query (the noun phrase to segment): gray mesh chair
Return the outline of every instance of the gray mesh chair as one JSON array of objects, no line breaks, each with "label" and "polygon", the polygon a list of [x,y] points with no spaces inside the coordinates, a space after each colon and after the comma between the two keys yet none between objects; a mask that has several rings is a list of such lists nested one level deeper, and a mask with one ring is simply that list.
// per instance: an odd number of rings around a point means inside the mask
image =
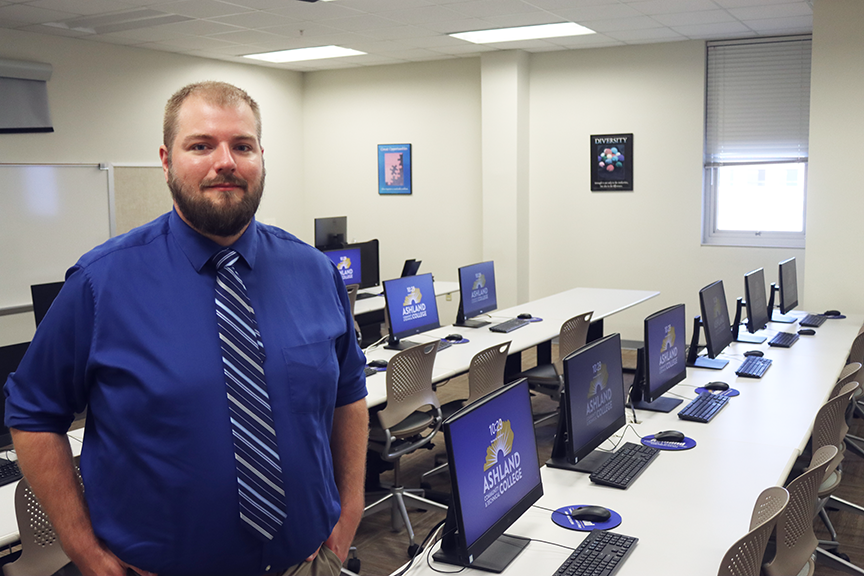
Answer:
[{"label": "gray mesh chair", "polygon": [[61,547],[60,542],[49,519],[25,478],[22,478],[16,487],[15,496],[15,508],[21,545],[21,555],[17,560],[2,567],[4,576],[32,576],[37,575],[80,576],[80,572],[72,563]]},{"label": "gray mesh chair", "polygon": [[[440,404],[432,387],[431,376],[437,349],[437,341],[415,346],[400,352],[389,360],[386,375],[387,405],[377,413],[379,425],[370,428],[369,449],[378,453],[384,461],[394,463],[393,486],[376,501],[365,508],[364,517],[385,509],[391,510],[391,525],[394,532],[400,530],[403,524],[408,534],[409,542],[408,554],[412,557],[419,546],[414,541],[414,532],[407,513],[406,500],[424,509],[431,507],[446,509],[447,507],[423,497],[423,490],[403,488],[400,481],[400,458],[405,455],[429,444],[440,428],[442,420]],[[430,411],[420,411],[427,407]]]},{"label": "gray mesh chair", "polygon": [[[551,364],[541,364],[522,372],[513,378],[527,378],[531,390],[547,395],[555,401],[559,401],[563,384],[563,359],[586,344],[588,331],[593,313],[592,311],[577,315],[563,323],[559,333],[558,358]],[[539,423],[555,416],[557,412],[535,415],[535,423]]]},{"label": "gray mesh chair", "polygon": [[776,540],[775,555],[771,561],[763,565],[763,571],[766,576],[813,576],[815,569],[815,562],[813,556],[819,544],[813,529],[813,522],[816,511],[818,488],[827,468],[838,452],[836,446],[824,446],[815,453],[807,470],[788,484],[786,488],[789,493],[789,503],[778,519],[776,527]]},{"label": "gray mesh chair", "polygon": [[751,519],[749,531],[731,546],[722,559],[718,572],[718,576],[759,576],[763,558],[769,538],[776,524],[778,518],[788,504],[790,494],[784,487],[770,487],[762,492],[758,498]]},{"label": "gray mesh chair", "polygon": [[[511,341],[488,348],[479,352],[473,357],[469,367],[468,378],[468,398],[456,400],[446,403],[441,408],[444,421],[464,406],[468,405],[489,393],[503,386],[506,363]],[[447,469],[448,464],[444,463],[423,474],[421,480],[424,484],[431,475],[443,472]]]}]

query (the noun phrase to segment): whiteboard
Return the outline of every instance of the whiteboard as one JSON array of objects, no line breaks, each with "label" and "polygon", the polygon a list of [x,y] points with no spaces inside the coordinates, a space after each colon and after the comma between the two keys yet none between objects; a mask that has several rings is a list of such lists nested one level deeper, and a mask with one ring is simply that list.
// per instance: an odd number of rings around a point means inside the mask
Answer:
[{"label": "whiteboard", "polygon": [[112,217],[112,175],[109,169],[100,169],[98,165],[22,165],[0,164],[0,286],[0,313],[9,312],[31,304],[30,285],[63,280],[67,269],[76,263],[81,255],[110,238]]}]

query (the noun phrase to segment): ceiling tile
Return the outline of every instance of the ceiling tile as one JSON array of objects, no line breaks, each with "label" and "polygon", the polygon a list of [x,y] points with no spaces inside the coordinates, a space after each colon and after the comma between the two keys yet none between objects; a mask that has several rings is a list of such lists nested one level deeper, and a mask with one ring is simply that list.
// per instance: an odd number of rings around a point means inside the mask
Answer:
[{"label": "ceiling tile", "polygon": [[686,40],[686,38],[680,34],[669,28],[661,27],[662,28],[639,29],[624,30],[606,33],[607,35],[615,39],[630,43],[669,41]]},{"label": "ceiling tile", "polygon": [[797,31],[800,33],[807,33],[812,32],[813,21],[812,16],[800,16],[788,18],[777,18],[753,20],[749,20],[743,21],[747,26],[760,33],[791,33]]},{"label": "ceiling tile", "polygon": [[716,9],[717,5],[711,0],[648,0],[644,1],[629,2],[628,5],[641,13],[646,15],[671,14],[685,12],[704,11]]},{"label": "ceiling tile", "polygon": [[224,24],[254,29],[264,28],[284,24],[289,24],[295,22],[299,22],[299,20],[285,16],[273,14],[269,12],[257,11],[241,14],[212,18],[208,18],[208,21],[218,22]]},{"label": "ceiling tile", "polygon": [[166,13],[183,15],[194,18],[209,18],[223,16],[231,14],[238,14],[252,11],[250,9],[235,5],[221,2],[217,0],[182,0],[178,2],[159,4],[152,8]]},{"label": "ceiling tile", "polygon": [[79,15],[88,15],[119,11],[127,9],[134,8],[134,5],[125,3],[121,1],[107,0],[37,0],[28,2],[28,5],[33,7],[64,12],[73,13]]},{"label": "ceiling tile", "polygon": [[728,37],[739,37],[747,35],[752,35],[753,31],[740,22],[730,22],[726,23],[707,24],[680,26],[671,27],[677,32],[691,39],[718,39]]},{"label": "ceiling tile", "polygon": [[643,16],[632,17],[609,20],[587,21],[583,22],[582,25],[596,32],[603,32],[622,31],[640,29],[658,28],[663,26],[658,21],[650,17]]},{"label": "ceiling tile", "polygon": [[711,10],[713,11],[692,12],[688,12],[676,14],[665,14],[652,16],[656,21],[666,26],[680,26],[710,24],[730,22],[737,20],[724,10]]},{"label": "ceiling tile", "polygon": [[743,20],[794,17],[797,16],[812,16],[812,9],[808,3],[804,2],[793,3],[763,6],[756,6],[744,8],[737,8],[729,9],[730,13],[737,18]]},{"label": "ceiling tile", "polygon": [[6,6],[0,7],[0,19],[6,19],[25,23],[34,24],[67,20],[78,16],[78,14],[53,10],[44,9],[22,4],[11,4]]}]

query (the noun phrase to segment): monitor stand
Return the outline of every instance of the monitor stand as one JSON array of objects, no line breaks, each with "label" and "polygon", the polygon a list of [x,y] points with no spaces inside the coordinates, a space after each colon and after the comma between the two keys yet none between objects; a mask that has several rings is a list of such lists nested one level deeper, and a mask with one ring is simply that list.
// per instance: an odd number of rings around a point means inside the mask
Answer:
[{"label": "monitor stand", "polygon": [[459,566],[463,566],[494,573],[502,573],[530,542],[530,538],[519,537],[506,534],[501,534],[486,550],[470,563],[463,562],[455,555],[447,552],[443,548],[432,555],[435,561]]},{"label": "monitor stand", "polygon": [[736,342],[756,344],[763,344],[767,339],[767,337],[740,331],[742,310],[744,306],[742,298],[738,298],[737,301],[735,319],[732,326],[733,338]]},{"label": "monitor stand", "polygon": [[385,349],[402,351],[417,345],[420,343],[412,341],[396,339],[391,337],[389,338],[387,343],[384,347]]},{"label": "monitor stand", "polygon": [[775,295],[779,290],[779,287],[774,283],[772,283],[770,289],[770,294],[768,306],[769,314],[771,318],[771,322],[794,324],[798,319],[793,316],[781,314],[774,309]]},{"label": "monitor stand", "polygon": [[474,328],[480,328],[491,324],[491,322],[487,321],[467,319],[460,322],[458,320],[453,326],[463,327]]},{"label": "monitor stand", "polygon": [[692,363],[688,362],[686,366],[691,367],[718,370],[722,370],[728,364],[729,360],[717,358],[713,359],[704,356],[697,356],[695,360]]},{"label": "monitor stand", "polygon": [[686,363],[687,367],[706,368],[704,369],[722,370],[728,364],[728,360],[716,358],[712,359],[705,356],[698,356],[698,349],[699,335],[702,327],[701,316],[694,317],[694,324],[691,341],[688,351]]},{"label": "monitor stand", "polygon": [[596,470],[608,459],[613,455],[613,453],[594,450],[585,457],[575,462],[571,462],[565,457],[553,457],[546,461],[546,465],[551,468],[556,468],[591,474]]},{"label": "monitor stand", "polygon": [[668,413],[672,411],[676,407],[684,401],[682,399],[663,397],[662,396],[651,402],[647,402],[643,400],[631,402],[633,408],[641,410],[646,410],[655,412]]}]

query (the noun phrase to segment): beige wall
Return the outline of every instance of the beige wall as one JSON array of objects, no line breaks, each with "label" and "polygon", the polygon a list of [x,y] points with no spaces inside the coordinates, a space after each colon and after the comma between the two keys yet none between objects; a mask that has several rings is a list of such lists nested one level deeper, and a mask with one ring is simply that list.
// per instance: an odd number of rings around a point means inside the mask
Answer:
[{"label": "beige wall", "polygon": [[861,224],[864,213],[864,181],[858,171],[860,165],[855,155],[860,137],[864,132],[864,36],[860,30],[864,19],[864,3],[859,0],[817,0],[814,6],[814,23],[811,86],[810,156],[807,207],[807,277],[803,305],[813,310],[838,309],[844,312],[864,312],[864,268],[861,264],[861,255],[864,243]]}]

